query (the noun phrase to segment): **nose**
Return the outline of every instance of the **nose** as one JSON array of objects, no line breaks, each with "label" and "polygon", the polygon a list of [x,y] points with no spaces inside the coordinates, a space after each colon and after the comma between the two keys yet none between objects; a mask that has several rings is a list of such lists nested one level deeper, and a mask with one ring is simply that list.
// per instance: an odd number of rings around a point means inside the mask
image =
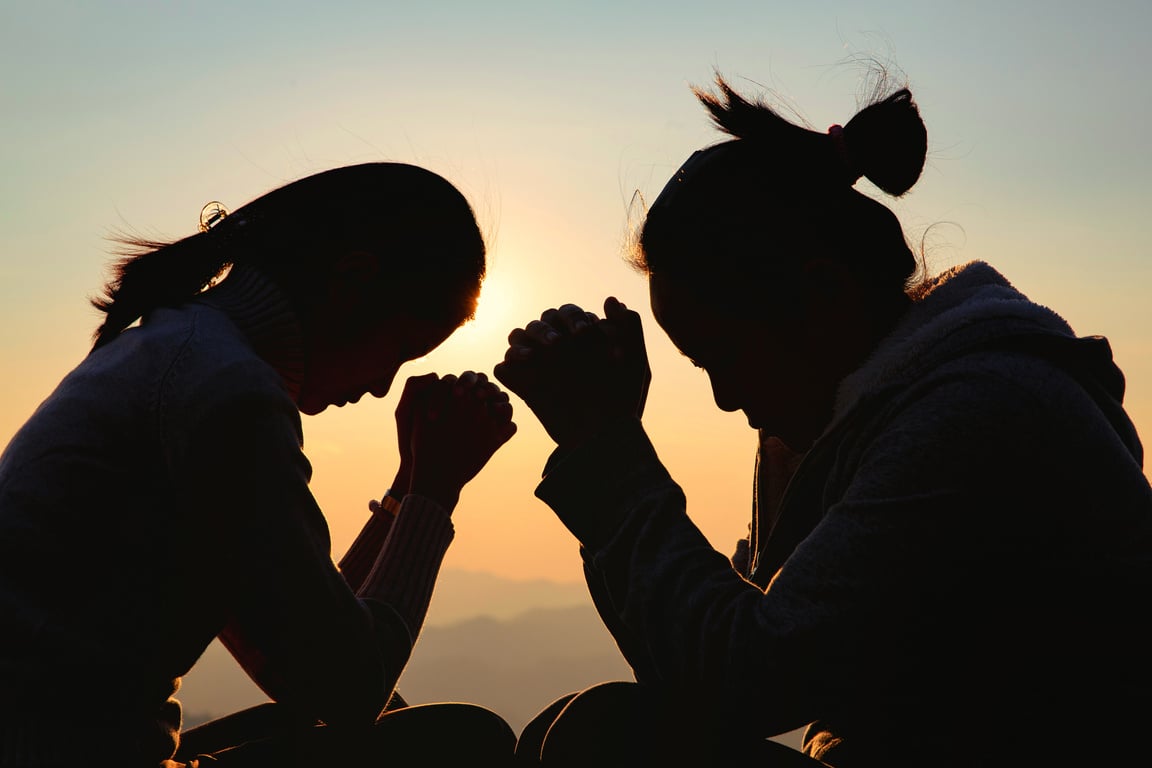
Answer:
[{"label": "nose", "polygon": [[710,371],[708,373],[715,403],[722,411],[729,412],[740,410],[741,406],[741,390],[735,378],[729,375],[718,374]]},{"label": "nose", "polygon": [[382,398],[386,396],[390,390],[392,384],[399,369],[399,365],[392,365],[373,382],[369,389],[373,396],[377,398]]}]

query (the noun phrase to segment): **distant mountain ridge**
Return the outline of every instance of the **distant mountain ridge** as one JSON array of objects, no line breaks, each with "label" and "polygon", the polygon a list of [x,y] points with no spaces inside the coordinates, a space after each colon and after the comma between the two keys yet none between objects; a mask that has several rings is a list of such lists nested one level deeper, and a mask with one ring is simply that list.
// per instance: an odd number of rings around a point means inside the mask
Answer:
[{"label": "distant mountain ridge", "polygon": [[444,626],[483,616],[499,619],[509,619],[538,608],[568,607],[578,605],[592,606],[584,581],[562,582],[544,579],[522,580],[509,579],[489,573],[446,568],[439,576],[424,627]]},{"label": "distant mountain ridge", "polygon": [[[539,711],[560,696],[606,680],[632,680],[632,672],[594,610],[584,584],[542,580],[516,581],[485,573],[445,570],[439,580],[426,623],[397,688],[411,705],[442,701],[465,701],[488,707],[505,718],[517,733]],[[222,645],[214,641],[185,680],[178,696],[185,709],[185,727],[266,701],[264,694],[250,681]],[[777,738],[793,747],[799,747],[799,731]]]},{"label": "distant mountain ridge", "polygon": [[632,680],[631,670],[591,606],[535,609],[508,620],[477,618],[444,627],[431,627],[422,635],[397,687],[410,704],[440,701],[466,701],[488,707],[505,718],[517,732],[539,711],[560,696],[606,680]]},{"label": "distant mountain ridge", "polygon": [[[488,705],[512,721],[522,715],[511,717],[492,703],[488,692],[498,690],[494,702],[512,702],[516,713],[541,708],[548,702],[535,699],[566,692],[565,684],[583,688],[585,676],[630,674],[611,638],[598,620],[583,582],[559,582],[542,579],[516,580],[481,572],[445,568],[440,574],[421,636],[398,687],[411,703],[452,699]],[[213,642],[184,680],[178,696],[184,706],[186,726],[266,701],[266,696],[250,680],[219,642]],[[534,665],[534,672],[523,683],[532,687],[521,695],[509,680],[519,678],[519,667]],[[500,669],[510,678],[501,681]]]}]

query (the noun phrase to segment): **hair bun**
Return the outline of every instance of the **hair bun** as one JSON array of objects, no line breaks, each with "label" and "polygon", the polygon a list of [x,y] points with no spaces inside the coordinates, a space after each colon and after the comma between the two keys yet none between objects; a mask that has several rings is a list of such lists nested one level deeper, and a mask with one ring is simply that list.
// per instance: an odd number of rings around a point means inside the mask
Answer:
[{"label": "hair bun", "polygon": [[[926,157],[927,145],[926,129],[910,91],[904,88],[858,112],[842,129],[841,144],[836,146],[836,152],[849,158],[848,169],[867,178],[882,190],[894,196],[899,196],[911,189],[921,174]],[[833,144],[838,138],[833,135]]]}]

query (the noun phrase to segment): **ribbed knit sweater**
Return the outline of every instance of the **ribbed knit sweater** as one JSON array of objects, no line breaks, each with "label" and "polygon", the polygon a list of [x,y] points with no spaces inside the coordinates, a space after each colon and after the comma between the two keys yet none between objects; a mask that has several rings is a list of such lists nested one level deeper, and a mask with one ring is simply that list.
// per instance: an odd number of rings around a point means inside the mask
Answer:
[{"label": "ribbed knit sweater", "polygon": [[0,455],[0,767],[83,763],[94,754],[125,766],[154,766],[175,753],[180,725],[178,682],[217,635],[268,696],[325,723],[371,723],[383,709],[421,627],[440,564],[454,533],[446,510],[426,498],[407,496],[396,519],[372,518],[345,558],[346,577],[332,560],[327,523],[308,487],[312,469],[304,455],[301,420],[293,399],[303,365],[300,328],[283,294],[256,272],[238,266],[220,285],[183,306],[158,309],[83,360],[45,400]]}]

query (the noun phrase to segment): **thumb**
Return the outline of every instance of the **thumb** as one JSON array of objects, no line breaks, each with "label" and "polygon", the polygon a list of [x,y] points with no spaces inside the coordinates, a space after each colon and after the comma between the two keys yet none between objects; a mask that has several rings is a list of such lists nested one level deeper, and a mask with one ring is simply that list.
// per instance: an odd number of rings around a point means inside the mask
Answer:
[{"label": "thumb", "polygon": [[418,376],[411,376],[407,379],[399,401],[399,405],[404,406],[410,405],[418,396],[439,379],[438,375],[434,373],[428,373]]},{"label": "thumb", "polygon": [[627,351],[643,351],[645,347],[644,343],[642,322],[639,313],[628,309],[624,304],[614,297],[608,297],[604,303],[605,318],[608,322],[603,325],[606,334],[612,342],[617,356]]}]

